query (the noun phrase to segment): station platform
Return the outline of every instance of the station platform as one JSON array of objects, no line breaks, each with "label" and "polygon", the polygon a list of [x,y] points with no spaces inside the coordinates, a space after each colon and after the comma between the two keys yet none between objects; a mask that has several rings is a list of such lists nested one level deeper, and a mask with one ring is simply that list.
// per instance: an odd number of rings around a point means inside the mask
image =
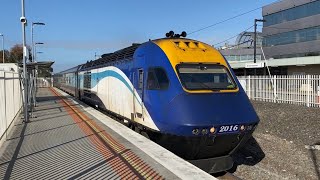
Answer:
[{"label": "station platform", "polygon": [[13,127],[0,149],[0,178],[3,179],[215,179],[215,178],[182,159],[141,135],[133,131],[102,113],[80,102],[56,88],[40,88],[37,95],[37,106],[34,113],[35,117],[31,118],[29,123],[24,123],[22,118],[18,118],[12,125]]}]

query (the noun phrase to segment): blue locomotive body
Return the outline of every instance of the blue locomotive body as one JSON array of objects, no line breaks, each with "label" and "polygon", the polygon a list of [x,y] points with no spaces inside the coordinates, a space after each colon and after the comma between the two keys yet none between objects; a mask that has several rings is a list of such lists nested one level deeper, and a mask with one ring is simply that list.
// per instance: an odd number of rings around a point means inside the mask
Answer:
[{"label": "blue locomotive body", "polygon": [[136,44],[130,47],[103,56],[99,60],[92,61],[56,75],[54,79],[55,86],[95,106],[118,115],[129,122],[130,126],[146,132],[151,139],[182,157],[189,160],[201,168],[209,172],[216,172],[231,168],[232,162],[230,155],[242,146],[251,135],[258,123],[259,119],[245,93],[230,66],[219,52],[210,46],[195,40],[175,38],[167,38],[147,42],[140,45]]}]

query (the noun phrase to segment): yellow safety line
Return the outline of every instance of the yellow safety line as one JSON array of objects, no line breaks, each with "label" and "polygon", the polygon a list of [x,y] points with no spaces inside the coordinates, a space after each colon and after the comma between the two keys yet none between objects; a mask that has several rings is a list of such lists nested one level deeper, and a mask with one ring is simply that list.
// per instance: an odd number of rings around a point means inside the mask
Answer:
[{"label": "yellow safety line", "polygon": [[79,116],[83,121],[86,121],[89,126],[101,137],[115,150],[116,150],[117,153],[121,152],[121,150],[117,145],[112,142],[106,137],[105,136],[105,135],[99,133],[99,130],[88,120],[92,120],[90,119],[88,119],[82,116],[80,112],[79,114],[79,111],[78,111],[73,107],[68,102],[63,99],[62,100]]}]

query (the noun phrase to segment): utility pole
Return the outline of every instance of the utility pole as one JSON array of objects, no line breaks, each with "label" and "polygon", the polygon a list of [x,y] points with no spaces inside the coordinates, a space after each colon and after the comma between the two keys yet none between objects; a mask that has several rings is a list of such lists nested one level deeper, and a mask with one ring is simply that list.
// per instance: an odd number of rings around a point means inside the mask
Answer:
[{"label": "utility pole", "polygon": [[22,10],[22,15],[20,19],[20,21],[22,25],[22,31],[23,49],[23,64],[24,82],[24,121],[25,123],[29,122],[28,105],[28,84],[27,69],[26,65],[27,57],[26,38],[26,34],[25,29],[27,22],[27,20],[25,16],[25,5],[24,0],[21,0]]},{"label": "utility pole", "polygon": [[[256,48],[257,34],[257,22],[265,22],[265,20],[261,19],[255,19],[254,22],[254,63],[256,63]],[[258,74],[256,72],[256,67],[254,70],[254,75]]]},{"label": "utility pole", "polygon": [[4,50],[4,35],[2,34],[0,34],[1,37],[2,35],[2,53],[3,63],[5,63],[4,56],[5,51]]}]

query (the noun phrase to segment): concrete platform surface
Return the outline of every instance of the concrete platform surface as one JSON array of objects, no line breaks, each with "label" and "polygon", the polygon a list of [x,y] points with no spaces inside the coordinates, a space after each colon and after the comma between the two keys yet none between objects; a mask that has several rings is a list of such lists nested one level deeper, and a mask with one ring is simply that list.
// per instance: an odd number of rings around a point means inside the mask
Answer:
[{"label": "concrete platform surface", "polygon": [[23,123],[22,119],[18,119],[13,125],[14,127],[7,137],[7,139],[0,148],[0,178],[3,179],[215,179],[215,178],[173,154],[165,149],[100,112],[82,103],[77,101],[60,90],[53,88],[40,88],[37,97],[38,105],[34,113],[35,118],[31,118],[30,123]]}]

